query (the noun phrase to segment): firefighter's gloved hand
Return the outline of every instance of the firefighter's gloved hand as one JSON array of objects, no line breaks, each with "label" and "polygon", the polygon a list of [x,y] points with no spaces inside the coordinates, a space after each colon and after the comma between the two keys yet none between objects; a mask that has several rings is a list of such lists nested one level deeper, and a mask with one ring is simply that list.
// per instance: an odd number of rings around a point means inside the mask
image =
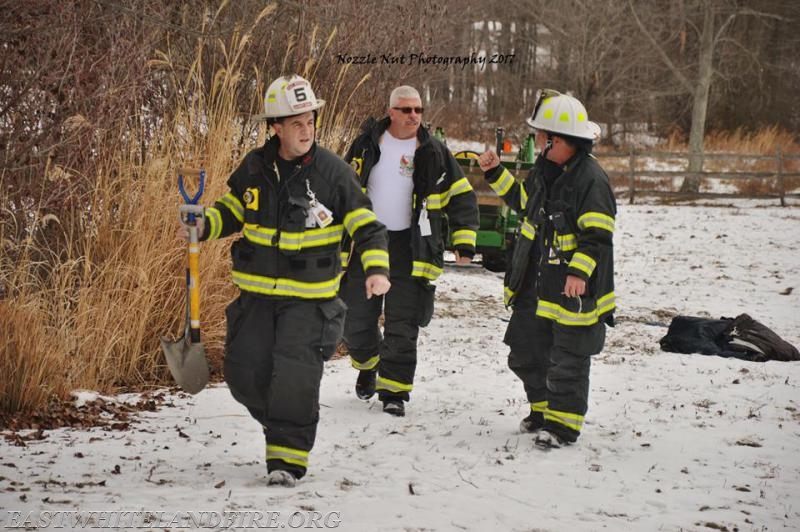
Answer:
[{"label": "firefighter's gloved hand", "polygon": [[377,296],[384,295],[391,288],[391,284],[388,278],[383,274],[373,274],[368,277],[367,278],[365,283],[367,299],[370,299],[373,295]]},{"label": "firefighter's gloved hand", "polygon": [[478,157],[478,163],[482,171],[486,172],[495,168],[500,164],[500,159],[498,155],[492,150],[488,150]]}]

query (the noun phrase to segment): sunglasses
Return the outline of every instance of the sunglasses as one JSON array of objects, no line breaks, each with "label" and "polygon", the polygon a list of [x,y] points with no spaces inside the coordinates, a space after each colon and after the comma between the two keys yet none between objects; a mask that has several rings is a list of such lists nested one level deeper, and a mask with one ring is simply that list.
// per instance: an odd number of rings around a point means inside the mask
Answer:
[{"label": "sunglasses", "polygon": [[408,106],[404,107],[392,107],[392,109],[401,111],[404,114],[411,114],[412,111],[419,115],[423,114],[424,110],[424,107],[413,107]]},{"label": "sunglasses", "polygon": [[561,95],[558,91],[551,89],[541,89],[537,90],[535,102],[533,112],[531,116],[531,120],[535,120],[538,111],[544,101],[550,98]]}]

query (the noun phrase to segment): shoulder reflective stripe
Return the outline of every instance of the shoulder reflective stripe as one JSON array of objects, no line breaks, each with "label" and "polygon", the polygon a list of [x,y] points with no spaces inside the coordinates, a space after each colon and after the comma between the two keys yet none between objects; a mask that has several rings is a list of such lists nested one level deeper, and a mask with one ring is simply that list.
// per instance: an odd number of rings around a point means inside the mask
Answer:
[{"label": "shoulder reflective stripe", "polygon": [[361,363],[354,359],[351,354],[351,363],[352,367],[358,370],[371,370],[375,368],[378,364],[381,356],[377,355],[369,359],[365,362]]},{"label": "shoulder reflective stripe", "polygon": [[410,392],[413,388],[413,384],[406,384],[396,381],[388,379],[378,375],[376,379],[376,390],[385,390],[391,392]]},{"label": "shoulder reflective stripe", "polygon": [[267,460],[271,460],[275,459],[304,467],[308,467],[308,460],[309,452],[297,449],[281,446],[267,444],[266,449],[266,454]]},{"label": "shoulder reflective stripe", "polygon": [[490,186],[499,196],[503,196],[509,192],[514,184],[515,180],[512,174],[508,170],[504,168],[503,171],[498,179],[490,184]]},{"label": "shoulder reflective stripe", "polygon": [[548,409],[544,414],[545,421],[552,421],[576,431],[580,432],[585,417],[581,415],[561,411],[557,411]]},{"label": "shoulder reflective stripe", "polygon": [[474,247],[476,245],[477,235],[474,230],[457,230],[452,233],[452,240],[454,246],[463,245],[469,245]]},{"label": "shoulder reflective stripe", "polygon": [[583,272],[588,276],[591,276],[596,266],[596,261],[586,254],[577,251],[573,256],[568,266],[568,267],[577,269]]},{"label": "shoulder reflective stripe", "polygon": [[556,240],[558,248],[563,251],[569,251],[573,250],[577,248],[577,238],[575,234],[568,234],[560,235],[556,233]]},{"label": "shoulder reflective stripe", "polygon": [[593,227],[606,230],[613,233],[615,228],[615,219],[612,217],[602,213],[596,212],[587,212],[578,218],[578,225],[580,229],[584,229]]},{"label": "shoulder reflective stripe", "polygon": [[246,291],[268,295],[297,297],[307,299],[334,297],[339,289],[340,274],[330,280],[319,282],[309,283],[283,278],[274,278],[241,272],[234,270],[232,274],[234,284]]},{"label": "shoulder reflective stripe", "polygon": [[227,207],[231,211],[234,216],[239,222],[243,222],[244,218],[243,211],[244,213],[244,208],[240,201],[233,193],[229,192],[222,197],[218,201]]},{"label": "shoulder reflective stripe", "polygon": [[526,188],[523,186],[521,186],[521,207],[523,211],[524,211],[527,205],[528,198],[528,194]]},{"label": "shoulder reflective stripe", "polygon": [[432,264],[419,261],[413,261],[412,268],[412,277],[423,277],[431,280],[435,280],[443,273],[443,269]]},{"label": "shoulder reflective stripe", "polygon": [[222,222],[221,215],[218,209],[213,207],[204,209],[208,227],[208,233],[207,240],[213,240],[219,238],[222,228]]},{"label": "shoulder reflective stripe", "polygon": [[520,227],[520,233],[526,238],[530,240],[535,240],[535,227],[531,224],[525,219]]},{"label": "shoulder reflective stripe", "polygon": [[346,215],[344,219],[344,225],[351,236],[361,227],[377,220],[376,216],[371,210],[364,208],[357,208]]},{"label": "shoulder reflective stripe", "polygon": [[539,401],[541,402],[530,403],[530,408],[532,412],[543,412],[547,411],[548,401]]},{"label": "shoulder reflective stripe", "polygon": [[364,251],[361,255],[361,259],[364,271],[371,267],[380,267],[389,268],[389,255],[387,251],[379,249],[370,249]]}]

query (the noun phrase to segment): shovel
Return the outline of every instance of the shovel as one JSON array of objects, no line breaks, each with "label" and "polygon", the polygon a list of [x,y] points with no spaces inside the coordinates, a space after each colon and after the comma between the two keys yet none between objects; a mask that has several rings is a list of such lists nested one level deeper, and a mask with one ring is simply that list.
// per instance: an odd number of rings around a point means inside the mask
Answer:
[{"label": "shovel", "polygon": [[198,191],[193,197],[189,197],[184,189],[183,175],[179,173],[178,182],[180,192],[186,203],[180,206],[180,221],[189,231],[188,252],[188,267],[186,273],[186,317],[184,335],[173,343],[163,336],[160,340],[171,374],[179,386],[188,393],[195,394],[203,390],[208,381],[209,371],[204,349],[200,339],[199,300],[199,241],[197,219],[203,217],[203,207],[197,204],[204,187],[205,172],[200,169]]}]

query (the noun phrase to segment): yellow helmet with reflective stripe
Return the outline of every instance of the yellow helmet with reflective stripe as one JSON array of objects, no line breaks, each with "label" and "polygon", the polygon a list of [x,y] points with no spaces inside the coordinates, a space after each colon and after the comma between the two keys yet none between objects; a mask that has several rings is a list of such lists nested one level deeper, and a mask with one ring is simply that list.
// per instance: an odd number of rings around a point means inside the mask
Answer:
[{"label": "yellow helmet with reflective stripe", "polygon": [[264,102],[265,113],[253,117],[257,120],[288,117],[319,109],[325,105],[325,100],[317,99],[309,82],[305,79],[297,75],[283,76],[272,82],[265,93]]},{"label": "yellow helmet with reflective stripe", "polygon": [[596,140],[599,136],[600,129],[597,124],[588,120],[588,115],[585,108],[581,102],[572,96],[561,94],[553,90],[543,90],[538,93],[532,116],[525,121],[531,128],[583,139]]}]

